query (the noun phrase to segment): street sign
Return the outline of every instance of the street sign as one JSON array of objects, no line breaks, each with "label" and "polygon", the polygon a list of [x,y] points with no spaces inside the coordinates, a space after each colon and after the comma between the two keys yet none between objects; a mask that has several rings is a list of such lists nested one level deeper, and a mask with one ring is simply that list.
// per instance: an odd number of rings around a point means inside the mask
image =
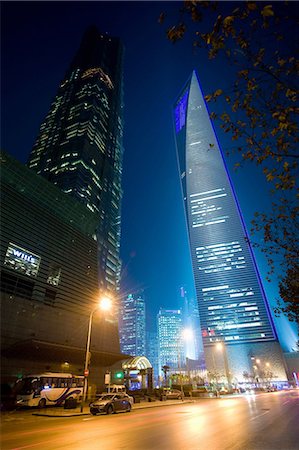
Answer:
[{"label": "street sign", "polygon": [[109,385],[110,384],[111,376],[110,372],[106,373],[105,374],[105,385]]},{"label": "street sign", "polygon": [[90,370],[86,369],[84,371],[84,376],[87,377],[88,377],[89,373],[89,371]]}]

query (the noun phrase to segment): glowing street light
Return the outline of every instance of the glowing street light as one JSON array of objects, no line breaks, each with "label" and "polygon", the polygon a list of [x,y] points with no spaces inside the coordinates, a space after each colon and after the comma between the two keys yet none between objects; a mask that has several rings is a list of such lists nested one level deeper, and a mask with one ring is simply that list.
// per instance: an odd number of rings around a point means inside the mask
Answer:
[{"label": "glowing street light", "polygon": [[97,309],[100,309],[104,311],[108,311],[111,310],[112,306],[112,302],[111,298],[107,297],[103,297],[100,301],[99,305]]},{"label": "glowing street light", "polygon": [[91,311],[89,319],[88,333],[87,337],[86,352],[85,358],[84,375],[84,380],[83,397],[81,405],[81,413],[83,410],[83,406],[86,400],[87,389],[88,385],[89,365],[91,353],[90,355],[91,330],[92,326],[92,321],[94,313],[99,310],[106,311],[107,311],[111,310],[112,306],[112,301],[110,298],[106,297],[102,297],[99,303],[95,309]]}]

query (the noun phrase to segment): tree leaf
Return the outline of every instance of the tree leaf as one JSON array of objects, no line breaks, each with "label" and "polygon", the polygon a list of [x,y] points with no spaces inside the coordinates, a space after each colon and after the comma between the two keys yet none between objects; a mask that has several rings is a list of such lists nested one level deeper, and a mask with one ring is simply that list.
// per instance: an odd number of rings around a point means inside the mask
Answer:
[{"label": "tree leaf", "polygon": [[274,13],[272,9],[272,5],[268,5],[264,7],[261,12],[262,16],[265,17],[274,16]]}]

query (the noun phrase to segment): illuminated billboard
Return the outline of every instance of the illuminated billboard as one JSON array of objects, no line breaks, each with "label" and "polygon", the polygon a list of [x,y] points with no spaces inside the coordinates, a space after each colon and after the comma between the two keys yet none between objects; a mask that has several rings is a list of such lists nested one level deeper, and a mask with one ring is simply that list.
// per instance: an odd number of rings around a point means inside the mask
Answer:
[{"label": "illuminated billboard", "polygon": [[37,276],[41,259],[40,256],[37,255],[12,243],[9,243],[5,257],[4,265],[23,274],[31,277],[35,277]]}]

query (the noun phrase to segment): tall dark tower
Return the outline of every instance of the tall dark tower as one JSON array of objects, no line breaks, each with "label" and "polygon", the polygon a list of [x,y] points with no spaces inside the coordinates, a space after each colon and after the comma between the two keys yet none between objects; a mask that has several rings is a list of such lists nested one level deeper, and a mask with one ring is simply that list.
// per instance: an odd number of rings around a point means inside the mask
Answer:
[{"label": "tall dark tower", "polygon": [[277,381],[286,379],[282,354],[254,257],[247,236],[242,217],[228,172],[214,131],[209,116],[196,74],[194,71],[175,103],[174,112],[175,131],[178,159],[189,237],[191,255],[201,326],[207,368],[211,371],[216,369],[223,373],[225,368],[227,381],[231,381],[235,378],[242,381],[245,372],[255,374],[257,378],[268,370],[275,374]]},{"label": "tall dark tower", "polygon": [[99,224],[97,234],[99,257],[100,283],[101,287],[113,291],[117,288],[120,264],[119,258],[121,189],[122,166],[123,110],[123,82],[122,78],[123,60],[123,48],[120,40],[100,33],[94,26],[85,31],[81,45],[60,85],[47,115],[40,128],[39,134],[29,157],[28,166],[67,193],[86,205],[87,208],[99,216]]}]

